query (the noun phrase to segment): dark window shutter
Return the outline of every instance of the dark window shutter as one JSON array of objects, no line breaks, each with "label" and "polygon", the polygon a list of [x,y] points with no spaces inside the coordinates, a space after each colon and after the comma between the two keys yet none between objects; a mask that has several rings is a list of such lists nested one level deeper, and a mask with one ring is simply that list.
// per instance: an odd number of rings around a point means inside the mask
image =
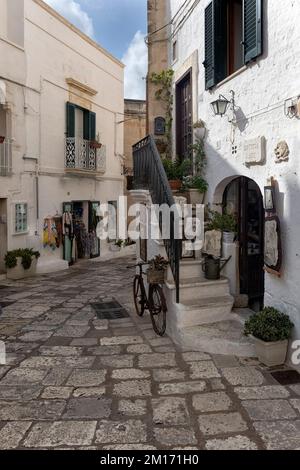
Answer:
[{"label": "dark window shutter", "polygon": [[215,44],[214,21],[214,2],[211,2],[205,9],[205,59],[204,63],[205,71],[205,86],[207,90],[215,85]]},{"label": "dark window shutter", "polygon": [[263,0],[244,0],[244,59],[246,64],[257,57],[262,54],[263,50],[263,27],[262,23],[263,17]]},{"label": "dark window shutter", "polygon": [[75,136],[75,105],[69,102],[68,101],[66,106],[67,124],[67,137],[72,138],[76,137]]},{"label": "dark window shutter", "polygon": [[227,29],[228,25],[227,17],[228,19],[227,8],[227,2],[222,0],[214,0],[214,37],[215,45],[214,43],[215,55],[215,82],[216,84],[220,82],[225,79],[228,74],[227,71],[227,45],[228,41],[227,39],[228,33]]},{"label": "dark window shutter", "polygon": [[85,140],[89,140],[91,141],[96,139],[96,114],[92,112],[88,111],[84,111],[84,138]]}]

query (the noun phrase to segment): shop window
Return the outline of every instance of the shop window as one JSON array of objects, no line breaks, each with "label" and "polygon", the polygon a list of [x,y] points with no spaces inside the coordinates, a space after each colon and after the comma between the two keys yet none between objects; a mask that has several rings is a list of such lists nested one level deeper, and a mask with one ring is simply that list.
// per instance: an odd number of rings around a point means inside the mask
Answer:
[{"label": "shop window", "polygon": [[249,62],[254,60],[263,53],[263,29],[262,22],[263,0],[214,0],[205,8],[205,62],[204,60],[206,89],[210,89],[217,84]]},{"label": "shop window", "polygon": [[15,233],[18,234],[26,233],[28,230],[28,207],[27,203],[17,203],[19,204],[15,204]]}]

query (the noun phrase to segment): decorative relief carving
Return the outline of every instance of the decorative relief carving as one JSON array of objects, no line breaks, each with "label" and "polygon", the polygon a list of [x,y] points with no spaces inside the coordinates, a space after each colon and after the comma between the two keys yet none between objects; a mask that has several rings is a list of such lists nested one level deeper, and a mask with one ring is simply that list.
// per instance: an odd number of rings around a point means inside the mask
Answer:
[{"label": "decorative relief carving", "polygon": [[289,157],[290,153],[289,147],[286,141],[280,141],[277,145],[275,149],[275,157],[276,155],[275,163],[279,163],[287,161],[289,161]]}]

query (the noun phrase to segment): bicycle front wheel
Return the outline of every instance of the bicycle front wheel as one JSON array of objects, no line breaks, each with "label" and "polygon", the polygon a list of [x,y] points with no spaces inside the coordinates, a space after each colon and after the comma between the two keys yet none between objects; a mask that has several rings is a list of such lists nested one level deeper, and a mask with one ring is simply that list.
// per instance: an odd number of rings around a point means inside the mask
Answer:
[{"label": "bicycle front wheel", "polygon": [[166,329],[166,314],[167,310],[165,297],[161,286],[157,284],[151,284],[149,291],[149,307],[153,328],[156,334],[160,336],[164,336]]},{"label": "bicycle front wheel", "polygon": [[142,278],[141,277],[137,275],[134,279],[133,291],[134,297],[134,301],[137,315],[141,317],[142,317],[145,311],[146,305],[146,301],[145,290]]}]

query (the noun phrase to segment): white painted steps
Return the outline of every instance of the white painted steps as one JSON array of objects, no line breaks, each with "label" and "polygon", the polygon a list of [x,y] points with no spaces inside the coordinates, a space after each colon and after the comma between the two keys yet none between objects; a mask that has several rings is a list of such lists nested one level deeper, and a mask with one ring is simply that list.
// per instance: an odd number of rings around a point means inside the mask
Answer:
[{"label": "white painted steps", "polygon": [[[230,295],[229,287],[229,283],[226,278],[222,278],[219,280],[212,281],[204,279],[203,275],[198,277],[182,278],[180,280],[180,302],[185,303],[185,301],[190,301],[191,299],[223,297],[229,295]],[[175,283],[167,280],[166,286],[173,294],[173,300],[176,301],[176,292]]]}]

